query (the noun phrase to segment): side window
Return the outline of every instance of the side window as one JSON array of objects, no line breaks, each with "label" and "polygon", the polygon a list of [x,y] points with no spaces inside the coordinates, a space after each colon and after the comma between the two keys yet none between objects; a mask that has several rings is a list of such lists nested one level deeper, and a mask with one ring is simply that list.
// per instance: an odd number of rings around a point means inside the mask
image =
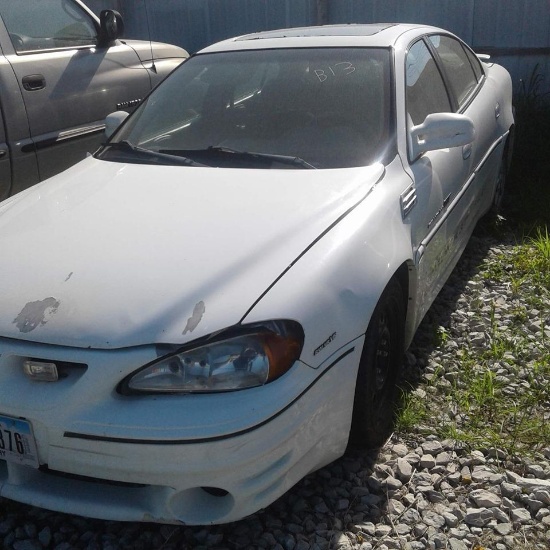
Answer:
[{"label": "side window", "polygon": [[414,125],[421,124],[429,114],[440,112],[451,112],[451,104],[443,80],[432,56],[425,43],[421,39],[411,47],[407,55],[406,64],[406,102],[407,112]]},{"label": "side window", "polygon": [[7,28],[14,47],[17,53],[48,49],[85,46],[92,46],[96,44],[97,33],[94,22],[82,8],[70,0],[0,0],[0,14]]},{"label": "side window", "polygon": [[469,59],[464,49],[459,41],[447,36],[436,35],[428,37],[435,48],[443,64],[444,70],[448,79],[453,93],[458,101],[459,107],[463,104],[469,95],[476,86],[478,79],[475,74]]},{"label": "side window", "polygon": [[480,61],[476,55],[468,48],[464,48],[475,74],[477,82],[479,82],[484,74]]}]

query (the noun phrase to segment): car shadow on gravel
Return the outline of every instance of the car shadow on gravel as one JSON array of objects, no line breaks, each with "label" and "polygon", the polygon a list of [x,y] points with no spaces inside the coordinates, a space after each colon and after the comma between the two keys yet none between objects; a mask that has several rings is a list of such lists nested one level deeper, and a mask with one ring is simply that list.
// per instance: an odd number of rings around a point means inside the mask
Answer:
[{"label": "car shadow on gravel", "polygon": [[491,248],[509,239],[509,234],[500,227],[503,218],[489,217],[489,214],[478,223],[460,259],[419,326],[412,343],[406,353],[403,371],[402,390],[407,391],[412,391],[426,381],[423,377],[424,370],[431,355],[441,343],[441,338],[437,331],[449,332],[451,326],[451,319],[458,306],[458,300],[467,290],[468,285],[480,270],[483,262]]}]

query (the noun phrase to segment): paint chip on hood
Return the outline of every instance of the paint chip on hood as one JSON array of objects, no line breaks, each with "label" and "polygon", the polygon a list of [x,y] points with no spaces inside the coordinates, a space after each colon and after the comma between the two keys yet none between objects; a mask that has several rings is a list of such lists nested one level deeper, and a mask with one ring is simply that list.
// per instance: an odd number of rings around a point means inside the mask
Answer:
[{"label": "paint chip on hood", "polygon": [[188,332],[192,332],[199,324],[205,312],[205,305],[203,301],[199,301],[194,307],[192,316],[188,320],[185,328],[182,334],[184,335]]},{"label": "paint chip on hood", "polygon": [[56,313],[60,303],[59,301],[52,297],[45,298],[47,299],[27,303],[13,322],[22,333],[28,333],[40,326],[46,324],[50,317]]}]

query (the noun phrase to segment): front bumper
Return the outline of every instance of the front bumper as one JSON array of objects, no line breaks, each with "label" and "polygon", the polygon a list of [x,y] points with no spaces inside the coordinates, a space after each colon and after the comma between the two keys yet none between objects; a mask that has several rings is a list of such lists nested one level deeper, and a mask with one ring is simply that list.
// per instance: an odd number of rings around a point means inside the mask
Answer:
[{"label": "front bumper", "polygon": [[[31,344],[0,338],[0,414],[24,418],[32,424],[40,462],[40,469],[0,461],[0,496],[54,510],[104,519],[194,524],[223,523],[240,519],[273,502],[306,474],[336,459],[345,450],[350,426],[355,380],[362,342],[356,341],[334,355],[324,369],[314,370],[298,362],[287,375],[264,387],[224,394],[126,397],[116,394],[117,381],[157,356],[154,347],[109,351],[83,350]],[[20,363],[28,357],[84,364],[58,383],[32,382],[24,376]]]}]

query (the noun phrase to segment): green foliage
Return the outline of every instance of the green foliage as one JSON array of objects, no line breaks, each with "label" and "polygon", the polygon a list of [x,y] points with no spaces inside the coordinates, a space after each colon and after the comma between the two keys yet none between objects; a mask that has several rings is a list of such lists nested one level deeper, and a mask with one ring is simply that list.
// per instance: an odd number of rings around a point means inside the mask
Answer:
[{"label": "green foliage", "polygon": [[544,77],[539,71],[539,64],[537,63],[532,70],[528,80],[520,80],[519,87],[515,96],[515,102],[516,113],[520,118],[532,115],[536,115],[541,108],[544,107],[544,101],[550,92],[543,90],[544,82]]},{"label": "green foliage", "polygon": [[550,237],[548,232],[548,228],[546,226],[543,228],[538,226],[536,232],[536,237],[530,239],[530,242],[537,252],[538,253],[536,257],[540,260],[541,265],[541,269],[547,269],[550,265]]},{"label": "green foliage", "polygon": [[449,339],[449,335],[446,329],[442,326],[438,326],[435,330],[434,339],[434,344],[437,346],[441,346],[445,344],[448,340]]},{"label": "green foliage", "polygon": [[426,400],[420,395],[413,393],[410,388],[406,391],[402,391],[400,402],[400,406],[398,415],[396,419],[396,428],[398,431],[407,432],[413,430],[424,422],[424,420],[428,418],[429,414]]}]

